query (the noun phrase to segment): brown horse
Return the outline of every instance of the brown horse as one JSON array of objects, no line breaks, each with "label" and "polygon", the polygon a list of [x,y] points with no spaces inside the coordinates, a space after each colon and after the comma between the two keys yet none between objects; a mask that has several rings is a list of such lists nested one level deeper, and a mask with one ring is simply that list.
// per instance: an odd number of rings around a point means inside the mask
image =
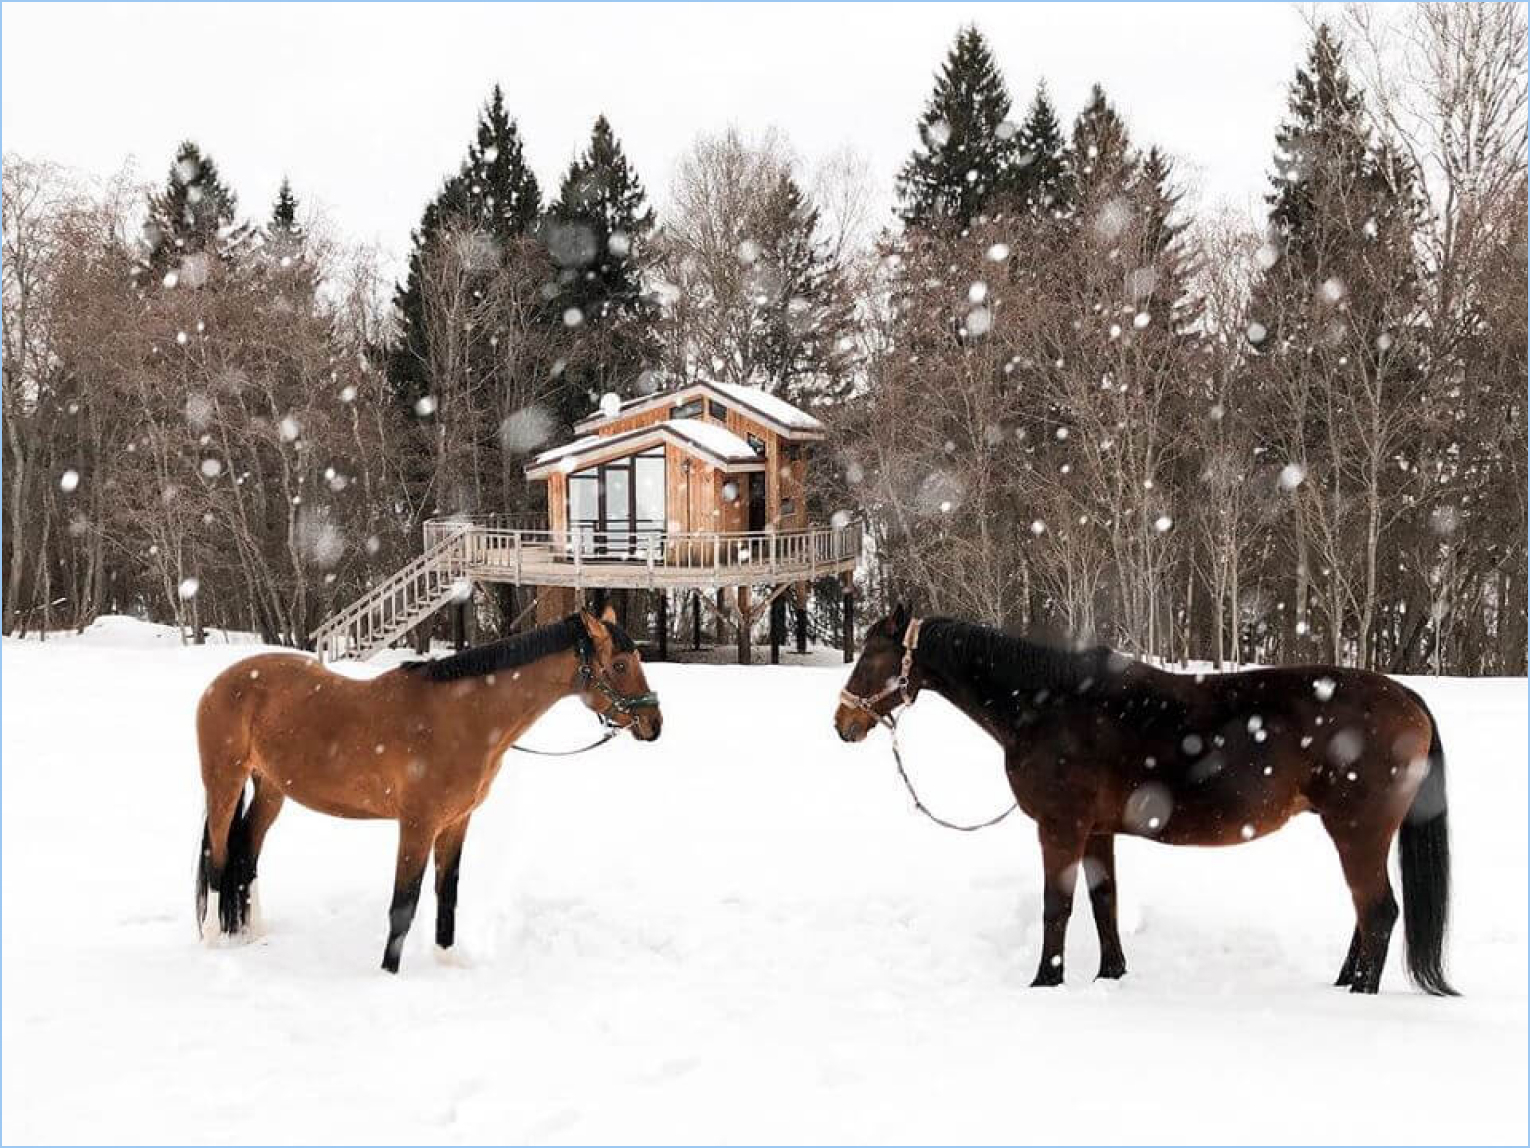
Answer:
[{"label": "brown horse", "polygon": [[[197,917],[204,939],[247,931],[262,844],[286,797],[333,817],[397,819],[399,843],[383,968],[396,973],[405,936],[413,920],[427,860],[434,851],[437,905],[436,943],[445,950],[453,944],[458,877],[463,845],[472,812],[484,801],[505,751],[558,700],[576,694],[612,728],[630,728],[639,740],[652,741],[660,735],[662,717],[635,647],[608,610],[600,620],[584,612],[518,636],[439,660],[412,662],[367,681],[335,675],[309,655],[268,653],[242,660],[220,674],[206,690],[198,706],[197,729],[207,813],[196,885]],[[253,794],[246,812],[244,787],[253,776]]]},{"label": "brown horse", "polygon": [[921,621],[902,607],[872,629],[835,713],[836,730],[845,741],[859,741],[930,687],[962,711],[1003,746],[1009,783],[1019,808],[1037,822],[1042,853],[1044,937],[1036,987],[1061,984],[1065,935],[1078,869],[1084,867],[1101,948],[1100,977],[1119,978],[1126,970],[1117,927],[1113,838],[1123,833],[1177,845],[1233,845],[1273,832],[1302,810],[1318,813],[1337,849],[1356,912],[1356,927],[1337,983],[1360,993],[1376,993],[1398,910],[1386,869],[1390,843],[1399,837],[1408,968],[1416,984],[1430,994],[1453,994],[1442,969],[1449,871],[1443,756],[1436,722],[1418,695],[1379,674],[1328,667],[1295,667],[1193,677],[1160,671],[1103,648],[1077,652],[1050,649],[979,626],[937,617]]}]

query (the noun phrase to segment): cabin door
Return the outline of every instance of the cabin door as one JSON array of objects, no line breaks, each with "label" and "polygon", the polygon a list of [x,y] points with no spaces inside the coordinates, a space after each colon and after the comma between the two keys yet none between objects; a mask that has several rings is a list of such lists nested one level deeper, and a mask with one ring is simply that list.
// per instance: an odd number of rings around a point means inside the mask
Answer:
[{"label": "cabin door", "polygon": [[762,473],[749,475],[748,531],[753,532],[763,532],[766,528],[766,475]]}]

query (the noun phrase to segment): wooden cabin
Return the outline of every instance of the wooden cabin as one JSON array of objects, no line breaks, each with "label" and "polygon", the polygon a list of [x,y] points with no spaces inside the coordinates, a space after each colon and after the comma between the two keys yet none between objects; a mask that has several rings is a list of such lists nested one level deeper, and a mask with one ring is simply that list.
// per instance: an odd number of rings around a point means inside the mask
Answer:
[{"label": "wooden cabin", "polygon": [[756,388],[700,381],[677,390],[633,399],[585,419],[574,427],[583,437],[540,454],[526,469],[527,478],[546,480],[549,523],[552,531],[571,530],[589,551],[596,536],[605,535],[616,544],[656,532],[678,535],[712,533],[731,534],[798,531],[807,527],[806,458],[809,445],[823,440],[823,425],[810,414]]},{"label": "wooden cabin", "polygon": [[833,574],[843,585],[842,642],[846,660],[851,658],[853,572],[861,556],[862,524],[812,525],[807,514],[807,479],[813,446],[824,439],[824,427],[813,415],[756,388],[701,380],[673,390],[608,404],[576,425],[577,439],[542,451],[526,467],[527,479],[546,482],[547,527],[527,530],[490,516],[443,518],[426,523],[424,554],[362,599],[329,619],[314,633],[323,657],[363,656],[393,641],[453,599],[463,611],[463,582],[503,582],[534,588],[536,619],[551,621],[607,590],[658,590],[657,656],[665,656],[670,602],[685,600],[693,611],[698,636],[704,607],[737,638],[740,661],[749,661],[752,625],[769,609],[772,657],[784,639],[786,593],[795,598],[797,646],[805,650],[807,588],[813,580]]}]

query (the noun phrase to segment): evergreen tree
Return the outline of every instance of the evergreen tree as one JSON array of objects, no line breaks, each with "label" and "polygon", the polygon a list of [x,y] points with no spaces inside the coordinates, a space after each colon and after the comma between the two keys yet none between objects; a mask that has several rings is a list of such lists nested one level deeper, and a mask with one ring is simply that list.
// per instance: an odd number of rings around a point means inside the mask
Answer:
[{"label": "evergreen tree", "polygon": [[1152,272],[1141,280],[1134,302],[1151,316],[1153,329],[1180,335],[1188,333],[1195,325],[1200,313],[1191,286],[1194,268],[1184,233],[1188,225],[1178,209],[1182,194],[1174,185],[1172,162],[1155,146],[1150,148],[1137,173],[1135,194],[1140,240],[1140,266]]},{"label": "evergreen tree", "polygon": [[1123,195],[1132,180],[1136,164],[1126,126],[1098,83],[1092,87],[1089,100],[1073,125],[1071,139],[1064,163],[1070,199],[1081,208]]},{"label": "evergreen tree", "polygon": [[451,189],[461,200],[455,207],[462,217],[482,228],[498,242],[530,232],[541,212],[541,196],[538,182],[526,162],[517,123],[508,116],[500,87],[495,85],[479,119],[476,136],[458,182]]},{"label": "evergreen tree", "polygon": [[183,268],[188,256],[215,255],[227,258],[244,234],[234,229],[238,197],[223,184],[215,162],[190,140],[180,144],[162,191],[148,195],[148,219],[144,228],[147,266],[154,278],[188,269],[188,279],[204,280],[208,270],[205,262],[193,260]]},{"label": "evergreen tree", "polygon": [[311,304],[318,285],[318,271],[305,256],[306,233],[298,219],[299,205],[288,179],[284,176],[265,231],[264,260],[275,280],[278,292],[296,302]]},{"label": "evergreen tree", "polygon": [[1352,639],[1364,664],[1370,657],[1378,558],[1396,519],[1382,517],[1379,506],[1395,505],[1418,451],[1416,422],[1428,407],[1420,383],[1417,313],[1419,199],[1410,170],[1384,147],[1373,147],[1360,93],[1349,81],[1339,40],[1323,25],[1291,86],[1288,117],[1279,128],[1270,194],[1269,240],[1260,253],[1261,272],[1253,287],[1248,334],[1253,394],[1263,408],[1268,450],[1302,467],[1306,480],[1291,493],[1295,609],[1288,612],[1287,651],[1311,641],[1313,606],[1333,657]]},{"label": "evergreen tree", "polygon": [[298,204],[288,178],[284,177],[280,186],[277,198],[273,206],[270,222],[268,226],[268,235],[301,235],[301,229],[297,221]]},{"label": "evergreen tree", "polygon": [[1007,120],[1012,106],[1001,72],[983,35],[972,25],[958,33],[917,126],[923,147],[915,151],[900,171],[898,186],[903,221],[909,226],[964,228],[995,201],[1014,191],[1020,153],[1015,126]]},{"label": "evergreen tree", "polygon": [[1044,84],[1039,84],[1027,116],[1017,134],[1019,152],[1015,190],[1018,200],[1036,215],[1047,215],[1066,208],[1067,192],[1064,165],[1064,155],[1066,145],[1057,116]]},{"label": "evergreen tree", "polygon": [[494,242],[484,248],[489,265],[504,258],[506,244],[530,231],[540,214],[540,188],[526,162],[517,124],[507,115],[500,86],[495,86],[479,117],[475,138],[458,172],[447,179],[434,200],[425,207],[419,226],[411,234],[411,250],[406,281],[394,291],[399,336],[388,356],[388,378],[402,402],[410,409],[432,390],[427,368],[430,358],[422,279],[426,252],[445,232],[457,228],[476,228]]},{"label": "evergreen tree", "polygon": [[542,227],[548,250],[559,269],[559,306],[579,317],[565,378],[564,420],[570,423],[585,415],[603,393],[635,394],[640,375],[658,361],[655,331],[657,305],[643,290],[643,274],[650,258],[648,246],[655,219],[643,187],[603,114],[595,121],[588,148],[571,163]]},{"label": "evergreen tree", "polygon": [[850,341],[855,306],[842,267],[826,252],[819,238],[819,213],[788,173],[782,173],[751,222],[751,233],[762,237],[752,269],[751,296],[760,301],[754,342],[758,381],[765,389],[799,406],[812,407],[843,400],[850,393],[853,356]]}]

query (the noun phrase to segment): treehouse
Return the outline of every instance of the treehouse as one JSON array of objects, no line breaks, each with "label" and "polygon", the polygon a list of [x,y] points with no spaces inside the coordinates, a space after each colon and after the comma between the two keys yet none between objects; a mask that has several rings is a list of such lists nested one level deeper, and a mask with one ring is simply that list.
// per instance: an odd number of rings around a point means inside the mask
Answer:
[{"label": "treehouse", "polygon": [[396,640],[446,605],[457,604],[459,642],[468,586],[496,582],[531,588],[535,599],[523,614],[548,622],[615,590],[655,590],[654,653],[666,657],[671,602],[690,605],[698,645],[703,607],[710,612],[719,636],[730,630],[737,640],[740,661],[749,662],[753,626],[769,610],[772,660],[777,659],[785,630],[786,594],[794,600],[797,648],[805,651],[808,587],[825,575],[839,578],[843,594],[839,636],[849,661],[853,628],[852,575],[861,555],[862,525],[816,526],[807,519],[807,479],[813,446],[824,439],[823,425],[812,415],[754,387],[705,381],[609,405],[575,425],[576,440],[541,452],[526,467],[527,479],[546,483],[547,522],[531,530],[494,516],[442,518],[426,523],[423,555],[314,632],[321,657],[366,656]]}]

